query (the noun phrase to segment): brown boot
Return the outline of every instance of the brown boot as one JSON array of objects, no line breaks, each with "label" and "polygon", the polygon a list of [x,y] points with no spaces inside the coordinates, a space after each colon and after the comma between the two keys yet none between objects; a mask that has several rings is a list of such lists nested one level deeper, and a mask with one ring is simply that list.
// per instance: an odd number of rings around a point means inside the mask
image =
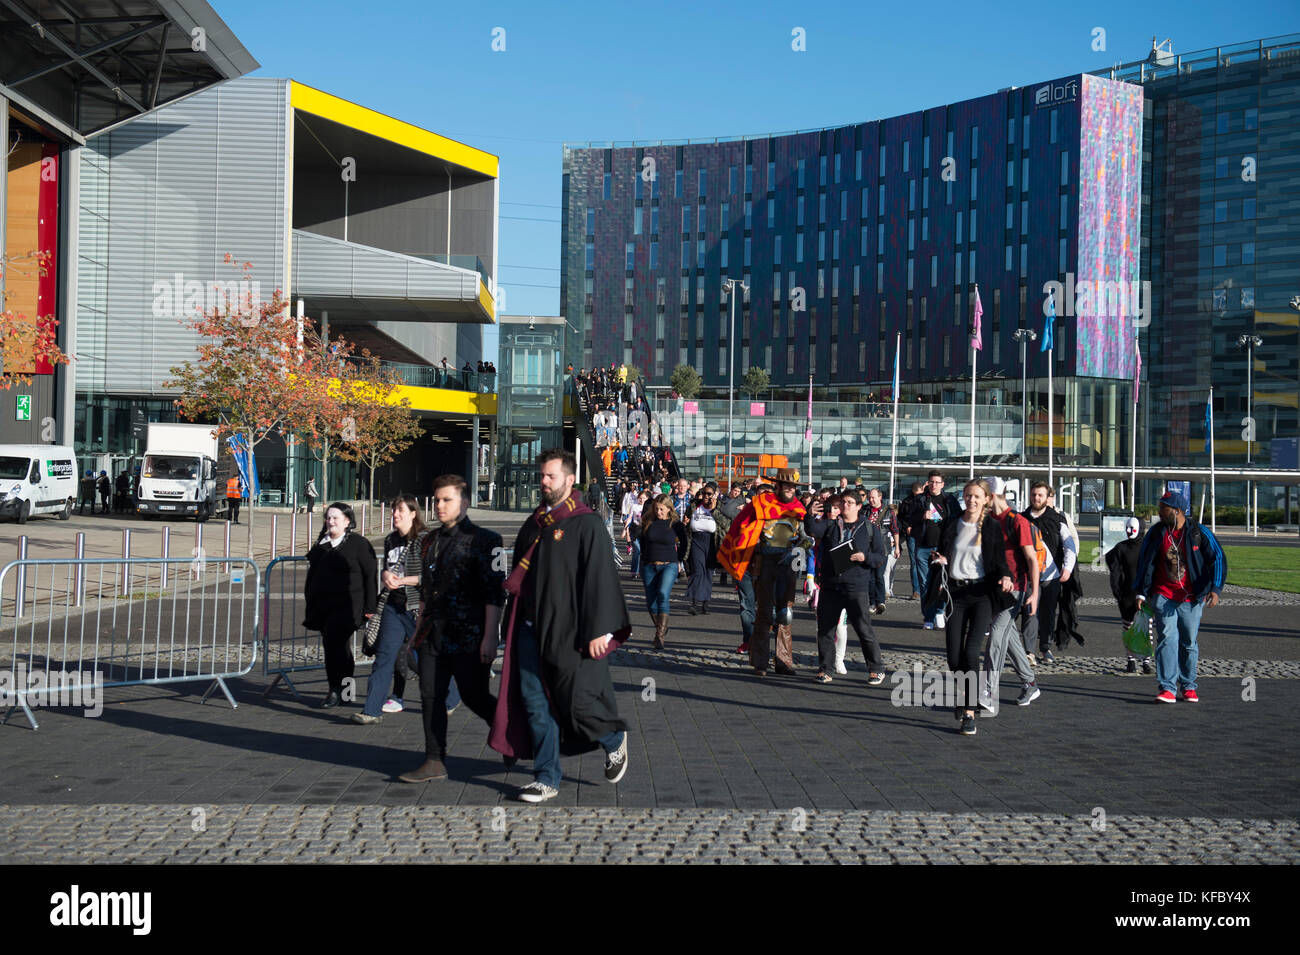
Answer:
[{"label": "brown boot", "polygon": [[792,640],[791,626],[787,625],[779,625],[776,629],[775,652],[775,672],[781,675],[794,675],[796,671],[793,663]]},{"label": "brown boot", "polygon": [[447,771],[442,761],[435,759],[427,759],[419,768],[399,776],[400,781],[411,783],[419,783],[446,777]]},{"label": "brown boot", "polygon": [[654,614],[655,628],[654,649],[663,649],[665,645],[664,640],[667,631],[668,621],[668,614]]}]

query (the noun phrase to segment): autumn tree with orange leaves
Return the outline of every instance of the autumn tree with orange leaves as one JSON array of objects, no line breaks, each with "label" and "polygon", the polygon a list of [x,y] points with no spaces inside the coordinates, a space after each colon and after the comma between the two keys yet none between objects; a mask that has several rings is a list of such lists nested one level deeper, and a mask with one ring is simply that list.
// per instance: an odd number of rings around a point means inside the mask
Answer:
[{"label": "autumn tree with orange leaves", "polygon": [[363,464],[369,469],[369,499],[375,501],[375,473],[377,468],[392,461],[422,435],[423,428],[418,419],[411,411],[409,399],[399,396],[403,380],[397,372],[384,366],[378,358],[365,351],[354,365],[346,402],[347,422],[342,434],[343,442],[339,447],[339,457]]},{"label": "autumn tree with orange leaves", "polygon": [[[340,422],[343,416],[332,383],[337,368],[328,358],[311,321],[293,316],[280,290],[276,289],[270,302],[256,301],[246,292],[183,323],[199,336],[196,359],[170,369],[172,377],[163,384],[182,393],[175,403],[182,418],[218,420],[217,434],[242,434],[251,450],[275,434],[285,439],[294,434],[311,449],[325,441],[330,422]],[[250,262],[240,266],[245,279],[251,271]],[[256,508],[249,508],[251,525]]]}]

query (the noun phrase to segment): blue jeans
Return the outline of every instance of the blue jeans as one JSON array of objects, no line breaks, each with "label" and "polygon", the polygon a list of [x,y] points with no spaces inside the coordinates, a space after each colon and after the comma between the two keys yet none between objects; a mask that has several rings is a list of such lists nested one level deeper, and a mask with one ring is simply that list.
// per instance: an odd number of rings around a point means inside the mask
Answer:
[{"label": "blue jeans", "polygon": [[[520,626],[513,649],[518,661],[521,694],[528,714],[529,729],[533,750],[533,770],[535,779],[553,788],[558,788],[561,778],[559,743],[559,728],[551,712],[550,705],[541,676],[540,646],[533,626],[524,621]],[[621,731],[615,731],[599,739],[599,744],[608,754],[622,746],[625,734]]]},{"label": "blue jeans", "polygon": [[915,547],[913,559],[914,574],[918,577],[920,586],[917,592],[920,596],[922,613],[925,622],[933,623],[935,619],[935,609],[925,603],[931,569],[930,557],[935,548],[927,548],[919,546]]},{"label": "blue jeans", "polygon": [[748,644],[753,634],[755,624],[757,605],[753,579],[748,568],[737,585],[737,592],[739,596],[740,616],[742,628],[743,642]]},{"label": "blue jeans", "polygon": [[641,568],[641,574],[644,585],[648,611],[652,615],[669,613],[671,591],[678,575],[678,566],[675,561],[660,565],[644,564]]},{"label": "blue jeans", "polygon": [[[371,670],[363,712],[368,716],[381,716],[383,703],[389,698],[390,686],[393,699],[402,700],[405,688],[405,678],[395,672],[396,656],[404,641],[414,633],[417,619],[410,613],[386,605],[381,620],[375,659]],[[452,709],[459,705],[460,699],[458,691],[453,681],[449,691],[447,708]]]},{"label": "blue jeans", "polygon": [[1174,692],[1179,688],[1195,690],[1197,686],[1197,669],[1199,654],[1197,641],[1199,625],[1204,606],[1202,602],[1177,602],[1163,596],[1156,596],[1153,607],[1156,636],[1155,652],[1157,677],[1160,689]]},{"label": "blue jeans", "polygon": [[909,535],[906,539],[910,568],[910,574],[913,593],[924,596],[920,586],[919,570],[916,559],[916,552],[917,546],[915,540]]},{"label": "blue jeans", "polygon": [[392,688],[394,697],[400,699],[404,692],[405,679],[394,671],[397,653],[404,641],[415,632],[416,621],[411,613],[385,605],[381,619],[375,658],[369,678],[367,694],[362,712],[371,716],[379,716]]},{"label": "blue jeans", "polygon": [[639,576],[640,572],[640,545],[639,538],[632,540],[631,573],[635,576]]}]

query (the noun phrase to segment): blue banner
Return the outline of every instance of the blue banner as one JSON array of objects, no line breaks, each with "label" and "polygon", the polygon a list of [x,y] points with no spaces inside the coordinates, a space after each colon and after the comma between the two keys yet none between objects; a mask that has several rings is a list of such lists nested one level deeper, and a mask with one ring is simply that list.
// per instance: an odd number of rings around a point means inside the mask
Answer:
[{"label": "blue banner", "polygon": [[241,434],[235,434],[227,438],[227,443],[237,466],[242,492],[252,500],[260,494],[257,478],[254,455],[248,448],[246,437]]}]

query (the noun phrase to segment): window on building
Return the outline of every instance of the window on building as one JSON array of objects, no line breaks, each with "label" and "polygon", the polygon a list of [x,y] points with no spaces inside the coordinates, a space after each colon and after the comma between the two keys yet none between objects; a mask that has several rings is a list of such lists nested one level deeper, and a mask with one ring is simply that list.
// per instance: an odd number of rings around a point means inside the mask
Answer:
[{"label": "window on building", "polygon": [[681,212],[681,231],[684,233],[691,233],[691,207],[687,205],[683,205]]},{"label": "window on building", "polygon": [[1027,114],[1022,119],[1022,132],[1021,149],[1028,149],[1030,140],[1030,122],[1031,116]]},{"label": "window on building", "polygon": [[1242,244],[1241,251],[1241,261],[1243,265],[1247,265],[1254,264],[1255,260],[1255,242],[1247,242]]},{"label": "window on building", "polygon": [[1005,245],[1005,271],[1011,271],[1013,267],[1013,251],[1011,245]]},{"label": "window on building", "polygon": [[910,257],[907,260],[907,287],[908,291],[912,291],[914,287],[914,259]]},{"label": "window on building", "polygon": [[1009,145],[1014,144],[1015,138],[1015,121],[1014,117],[1009,117],[1007,121],[1007,144]]},{"label": "window on building", "polygon": [[650,231],[652,235],[657,235],[659,231],[659,208],[656,206],[651,208],[651,222]]},{"label": "window on building", "polygon": [[879,159],[878,174],[882,179],[886,174],[887,152],[887,146],[882,144],[879,148]]},{"label": "window on building", "polygon": [[1021,192],[1028,192],[1029,188],[1029,179],[1030,161],[1028,156],[1022,157],[1021,178]]},{"label": "window on building", "polygon": [[729,265],[729,259],[728,255],[729,249],[729,239],[725,237],[720,240],[720,267],[725,270]]},{"label": "window on building", "polygon": [[804,260],[804,234],[800,232],[796,234],[796,264],[801,264]]},{"label": "window on building", "polygon": [[[853,268],[853,294],[856,298],[860,293],[860,266],[856,264]],[[855,309],[855,332],[856,330],[856,319],[857,313]]]},{"label": "window on building", "polygon": [[868,218],[869,196],[869,191],[868,187],[862,187],[860,191],[860,218]]},{"label": "window on building", "polygon": [[1049,139],[1050,144],[1056,144],[1058,141],[1058,118],[1059,108],[1052,108],[1049,113],[1049,122],[1050,126]]},{"label": "window on building", "polygon": [[969,242],[972,244],[976,242],[976,235],[977,231],[976,227],[977,215],[977,209],[971,208],[969,216]]},{"label": "window on building", "polygon": [[823,230],[819,230],[818,235],[818,261],[820,262],[825,260],[826,250],[826,232]]},{"label": "window on building", "polygon": [[860,148],[855,151],[855,177],[858,181],[862,179],[863,171],[863,152]]},{"label": "window on building", "polygon": [[607,172],[603,176],[603,198],[607,200],[611,198],[612,178],[612,174]]},{"label": "window on building", "polygon": [[1021,205],[1021,227],[1020,229],[1022,236],[1027,236],[1029,231],[1029,206],[1027,200],[1022,200]]},{"label": "window on building", "polygon": [[683,170],[677,169],[674,176],[674,198],[681,198],[683,189]]},{"label": "window on building", "polygon": [[797,163],[797,188],[804,189],[806,180],[806,159],[799,159]]},{"label": "window on building", "polygon": [[922,156],[924,170],[928,170],[930,166],[930,137],[928,134],[923,137],[923,158]]},{"label": "window on building", "polygon": [[651,191],[652,199],[656,199],[660,198],[660,186],[659,184],[660,180],[656,170],[656,172],[651,182]]},{"label": "window on building", "polygon": [[1256,198],[1247,198],[1242,200],[1242,220],[1253,220],[1256,216]]},{"label": "window on building", "polygon": [[595,209],[588,209],[586,215],[586,224],[587,222],[586,233],[589,235],[594,235],[595,231]]},{"label": "window on building", "polygon": [[749,268],[752,264],[752,238],[746,237],[743,241],[743,268]]},{"label": "window on building", "polygon": [[653,270],[658,269],[659,265],[658,257],[659,245],[658,240],[652,240],[650,244],[650,256],[649,267]]},{"label": "window on building", "polygon": [[1216,179],[1226,178],[1232,175],[1232,163],[1230,158],[1226,157],[1220,157],[1216,158],[1215,175]]},{"label": "window on building", "polygon": [[837,153],[834,158],[834,183],[838,185],[841,181],[841,174],[842,158],[841,154]]},{"label": "window on building", "polygon": [[797,213],[796,222],[797,226],[802,227],[805,223],[805,198],[802,194],[797,197]]},{"label": "window on building", "polygon": [[767,165],[767,191],[774,191],[776,182],[776,165],[774,161],[769,161]]},{"label": "window on building", "polygon": [[973,161],[978,160],[979,154],[979,126],[972,126],[971,131],[970,159]]},{"label": "window on building", "polygon": [[745,167],[745,190],[746,194],[752,194],[753,190],[753,181],[754,177],[752,164],[747,163]]},{"label": "window on building", "polygon": [[1227,245],[1216,245],[1213,249],[1213,263],[1215,267],[1224,267],[1227,263]]},{"label": "window on building", "polygon": [[719,232],[722,233],[729,231],[730,226],[729,217],[729,202],[723,202],[720,204],[719,227]]},{"label": "window on building", "polygon": [[827,175],[827,158],[824,154],[819,157],[819,179],[818,184],[819,188],[824,188],[827,184],[828,180]]},{"label": "window on building", "polygon": [[1068,240],[1063,236],[1059,241],[1058,266],[1058,271],[1062,274],[1067,273],[1067,248]]},{"label": "window on building", "polygon": [[937,287],[937,277],[938,259],[937,255],[932,255],[930,259],[930,284],[931,288]]},{"label": "window on building", "polygon": [[1069,220],[1068,216],[1069,210],[1069,198],[1066,194],[1059,197],[1059,229],[1064,230],[1069,227]]},{"label": "window on building", "polygon": [[752,230],[752,200],[745,200],[744,205],[744,227],[746,231]]},{"label": "window on building", "polygon": [[683,240],[681,243],[681,266],[684,270],[690,267],[690,244],[689,240]]},{"label": "window on building", "polygon": [[636,163],[633,163],[632,176],[634,184],[634,199],[640,200],[644,198],[643,189],[644,191],[644,180]]},{"label": "window on building", "polygon": [[868,227],[864,226],[860,228],[860,256],[864,257],[867,255],[868,239]]},{"label": "window on building", "polygon": [[915,220],[910,218],[908,219],[908,251],[914,251],[915,247]]},{"label": "window on building", "polygon": [[902,171],[905,173],[909,172],[910,168],[910,142],[904,140],[902,152]]},{"label": "window on building", "polygon": [[961,245],[964,237],[963,226],[963,214],[960,210],[956,213],[954,241],[956,245]]},{"label": "window on building", "polygon": [[916,204],[916,180],[913,179],[908,182],[909,187],[908,210],[910,212],[915,210]]},{"label": "window on building", "polygon": [[707,169],[698,169],[697,188],[697,195],[702,197],[707,195]]},{"label": "window on building", "polygon": [[767,214],[766,219],[768,228],[771,229],[775,227],[775,201],[772,197],[767,200]]},{"label": "window on building", "polygon": [[922,233],[921,237],[922,241],[928,241],[929,238],[928,233],[928,228],[929,216],[922,216]]},{"label": "window on building", "polygon": [[634,235],[638,235],[642,234],[643,228],[643,208],[639,206],[634,209]]},{"label": "window on building", "polygon": [[840,191],[840,203],[839,220],[841,223],[847,220],[847,207],[848,195],[847,191]]},{"label": "window on building", "polygon": [[696,252],[697,260],[696,265],[698,269],[703,269],[705,264],[707,252],[706,239],[697,239],[696,248]]},{"label": "window on building", "polygon": [[[883,293],[883,277],[884,267],[883,262],[877,262],[876,277],[876,290],[877,294]],[[883,303],[881,303],[882,313],[883,316]]]},{"label": "window on building", "polygon": [[1225,134],[1229,132],[1230,128],[1230,113],[1222,112],[1217,115],[1216,134]]},{"label": "window on building", "polygon": [[585,270],[594,270],[594,243],[589,241],[585,245]]},{"label": "window on building", "polygon": [[1258,129],[1258,108],[1248,108],[1244,111],[1243,128],[1246,130],[1254,130]]},{"label": "window on building", "polygon": [[728,193],[733,195],[737,192],[738,184],[738,171],[736,166],[733,165],[728,168]]},{"label": "window on building", "polygon": [[1028,247],[1027,243],[1023,242],[1020,245],[1020,278],[1027,278],[1027,269]]},{"label": "window on building", "polygon": [[959,251],[955,253],[955,260],[954,285],[960,285],[962,281],[962,253]]},{"label": "window on building", "polygon": [[1064,150],[1061,155],[1060,180],[1060,186],[1066,186],[1069,184],[1070,158],[1070,154],[1068,150]]},{"label": "window on building", "polygon": [[883,255],[885,247],[884,239],[885,223],[879,222],[877,228],[877,232],[876,255]]}]

